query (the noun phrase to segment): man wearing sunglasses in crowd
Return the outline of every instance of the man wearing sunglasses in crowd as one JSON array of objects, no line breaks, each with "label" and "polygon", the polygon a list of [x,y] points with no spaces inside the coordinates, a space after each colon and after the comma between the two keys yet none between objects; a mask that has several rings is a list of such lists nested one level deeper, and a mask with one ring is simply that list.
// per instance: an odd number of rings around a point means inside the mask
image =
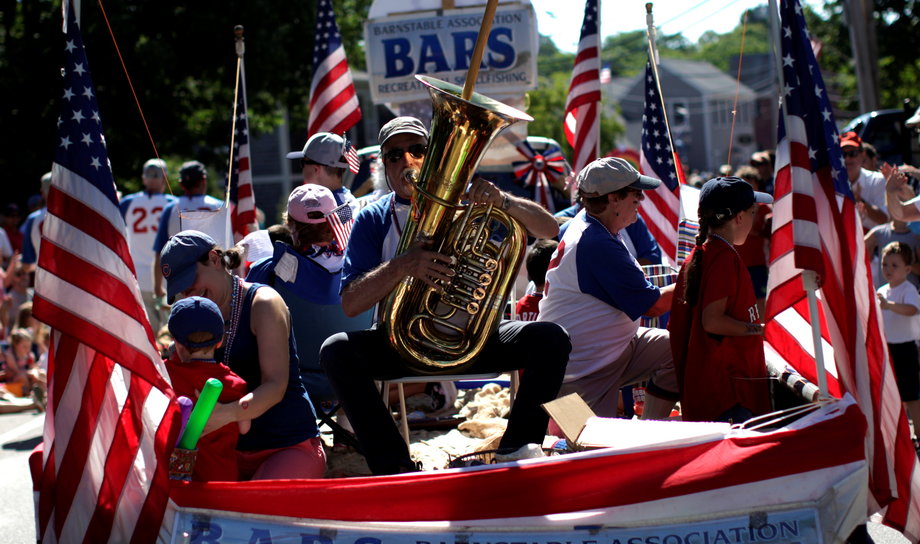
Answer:
[{"label": "man wearing sunglasses in crowd", "polygon": [[319,132],[309,138],[301,151],[293,151],[286,155],[288,159],[298,160],[302,169],[303,184],[315,184],[328,188],[333,194],[338,205],[348,203],[356,214],[358,208],[355,198],[347,187],[343,186],[343,177],[348,166],[344,157],[346,142],[343,137],[327,132]]},{"label": "man wearing sunglasses in crowd", "polygon": [[867,232],[871,227],[888,222],[888,211],[885,201],[885,177],[881,173],[868,170],[863,168],[865,157],[862,140],[855,132],[850,131],[840,135],[840,143],[849,182],[858,206],[864,228]]},{"label": "man wearing sunglasses in crowd", "polygon": [[[377,305],[408,275],[436,288],[454,275],[449,257],[417,244],[399,256],[395,254],[399,239],[406,224],[414,182],[405,174],[420,170],[427,153],[428,131],[419,120],[411,117],[397,117],[382,127],[378,137],[386,180],[393,191],[362,210],[356,218],[346,252],[342,278],[341,298],[345,314],[355,316]],[[320,361],[357,435],[371,471],[377,475],[417,470],[408,449],[375,386],[374,380],[398,378],[414,374],[390,345],[384,328],[336,334],[325,341],[320,353]],[[520,388],[510,414],[507,429],[498,447],[507,460],[542,454],[541,445],[549,419],[540,405],[555,398],[561,383],[571,346],[566,332],[556,324],[504,320],[488,340],[482,352],[464,372],[471,373],[497,372],[524,368]],[[506,194],[491,182],[477,177],[470,184],[465,199],[476,206],[490,204],[505,211],[519,221],[531,235],[540,238],[552,238],[559,232],[555,218],[535,202]]]}]

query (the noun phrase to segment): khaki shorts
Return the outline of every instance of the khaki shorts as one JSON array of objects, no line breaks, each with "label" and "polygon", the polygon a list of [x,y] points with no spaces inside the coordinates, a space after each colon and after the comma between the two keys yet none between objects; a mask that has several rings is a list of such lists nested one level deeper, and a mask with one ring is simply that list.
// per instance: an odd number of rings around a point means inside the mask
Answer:
[{"label": "khaki shorts", "polygon": [[563,383],[559,397],[575,392],[579,394],[599,417],[616,417],[619,391],[621,387],[652,379],[655,388],[671,395],[675,401],[678,393],[677,377],[674,370],[669,338],[669,332],[665,329],[639,327],[638,331],[620,357],[600,370],[571,382]]}]

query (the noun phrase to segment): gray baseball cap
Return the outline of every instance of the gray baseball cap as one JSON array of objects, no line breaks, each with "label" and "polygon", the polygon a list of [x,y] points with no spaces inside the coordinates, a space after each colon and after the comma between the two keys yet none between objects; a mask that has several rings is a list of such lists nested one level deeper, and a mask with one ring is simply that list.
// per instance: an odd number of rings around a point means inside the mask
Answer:
[{"label": "gray baseball cap", "polygon": [[344,154],[345,146],[345,140],[340,136],[331,133],[323,132],[315,134],[308,139],[302,151],[292,151],[285,156],[289,159],[306,159],[327,166],[339,168],[346,168],[349,166],[340,160]]},{"label": "gray baseball cap", "polygon": [[579,192],[585,194],[595,194],[602,195],[617,191],[626,187],[642,190],[648,190],[655,189],[661,184],[661,180],[642,175],[626,160],[616,157],[606,157],[594,161],[583,168],[576,177],[577,185]]},{"label": "gray baseball cap", "polygon": [[393,119],[385,124],[380,130],[378,136],[378,142],[381,147],[388,139],[397,134],[405,133],[418,135],[424,137],[427,141],[429,134],[425,126],[416,117],[402,116]]}]

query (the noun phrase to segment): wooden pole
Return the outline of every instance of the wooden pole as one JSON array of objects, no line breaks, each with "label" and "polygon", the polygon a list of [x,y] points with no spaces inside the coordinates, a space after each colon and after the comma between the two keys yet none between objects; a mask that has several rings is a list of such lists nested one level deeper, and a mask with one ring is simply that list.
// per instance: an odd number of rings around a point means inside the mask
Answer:
[{"label": "wooden pole", "polygon": [[465,100],[470,100],[478,75],[480,66],[497,7],[498,0],[488,0],[486,8],[468,70],[461,98]]}]

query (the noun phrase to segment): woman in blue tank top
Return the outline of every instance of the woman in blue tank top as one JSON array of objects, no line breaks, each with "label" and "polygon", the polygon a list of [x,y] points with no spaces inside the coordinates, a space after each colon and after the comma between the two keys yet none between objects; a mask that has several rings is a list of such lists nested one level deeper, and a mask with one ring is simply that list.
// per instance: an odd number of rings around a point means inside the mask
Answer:
[{"label": "woman in blue tank top", "polygon": [[237,445],[240,479],[322,478],[325,470],[325,458],[313,407],[299,376],[297,352],[291,335],[291,319],[286,305],[276,291],[265,285],[245,282],[229,271],[238,267],[241,261],[239,251],[222,250],[210,236],[202,232],[188,230],[171,237],[161,252],[161,271],[167,282],[167,293],[170,304],[177,298],[197,295],[211,299],[220,307],[225,319],[225,338],[217,357],[247,382],[249,393],[237,402],[216,405],[204,433],[232,422],[239,422],[242,435]]}]

